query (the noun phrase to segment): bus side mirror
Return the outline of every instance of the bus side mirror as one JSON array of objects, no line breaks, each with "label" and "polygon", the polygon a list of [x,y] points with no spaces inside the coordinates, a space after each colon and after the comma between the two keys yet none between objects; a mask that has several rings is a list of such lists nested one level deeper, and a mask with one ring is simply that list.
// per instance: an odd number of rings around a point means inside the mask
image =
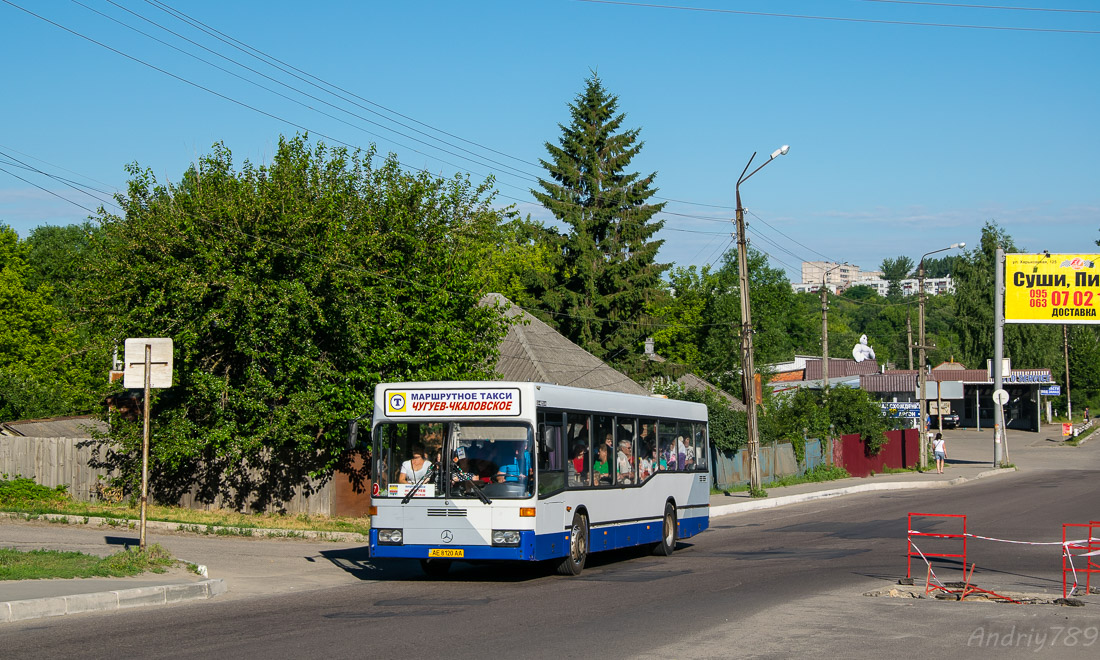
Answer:
[{"label": "bus side mirror", "polygon": [[358,419],[353,419],[347,421],[347,437],[346,448],[353,451],[358,445]]}]

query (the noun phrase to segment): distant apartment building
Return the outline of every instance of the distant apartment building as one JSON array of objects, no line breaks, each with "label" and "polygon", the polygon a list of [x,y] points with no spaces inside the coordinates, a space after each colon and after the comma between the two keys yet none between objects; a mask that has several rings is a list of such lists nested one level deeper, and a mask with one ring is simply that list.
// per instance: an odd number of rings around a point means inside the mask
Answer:
[{"label": "distant apartment building", "polygon": [[[858,285],[869,286],[882,296],[888,295],[889,282],[883,279],[883,271],[865,271],[858,266],[825,261],[803,261],[801,268],[802,282],[791,283],[794,293],[813,292],[819,291],[823,281],[831,293],[838,294],[852,286]],[[925,278],[925,291],[929,295],[954,292],[953,280],[949,276],[941,278]],[[902,295],[916,295],[919,285],[918,280],[914,278],[900,281]]]},{"label": "distant apartment building", "polygon": [[[924,283],[926,295],[938,295],[944,293],[953,293],[955,289],[952,278],[949,276],[940,278],[925,278]],[[889,282],[880,278],[859,281],[857,284],[861,286],[868,286],[874,289],[880,296],[886,296],[889,290]],[[901,280],[899,284],[903,296],[916,295],[919,289],[919,279],[914,278]]]},{"label": "distant apartment building", "polygon": [[820,285],[824,277],[825,284],[838,286],[843,289],[860,280],[883,276],[882,271],[863,271],[859,266],[825,261],[804,262],[801,266],[801,283]]}]

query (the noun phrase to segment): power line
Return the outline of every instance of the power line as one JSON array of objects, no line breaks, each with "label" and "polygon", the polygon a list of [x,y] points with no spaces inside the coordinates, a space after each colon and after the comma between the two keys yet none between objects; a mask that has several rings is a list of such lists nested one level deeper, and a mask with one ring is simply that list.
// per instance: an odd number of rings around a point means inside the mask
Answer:
[{"label": "power line", "polygon": [[971,4],[930,2],[914,0],[861,0],[859,1],[887,4],[914,5],[950,8],[966,8],[995,10],[1066,13],[1100,14],[1100,10],[1049,8]]},{"label": "power line", "polygon": [[631,7],[712,13],[812,20],[857,23],[880,24],[919,27],[949,28],[1001,31],[1078,34],[1094,35],[1100,34],[1100,31],[1069,29],[999,26],[972,24],[961,24],[857,18],[755,11],[697,7],[625,1],[626,0],[576,0],[580,2]]},{"label": "power line", "polygon": [[47,193],[94,214],[96,212],[91,209],[65,197],[57,193],[32,182],[18,175],[13,173],[6,169],[0,167],[0,172],[3,172],[32,186]]}]

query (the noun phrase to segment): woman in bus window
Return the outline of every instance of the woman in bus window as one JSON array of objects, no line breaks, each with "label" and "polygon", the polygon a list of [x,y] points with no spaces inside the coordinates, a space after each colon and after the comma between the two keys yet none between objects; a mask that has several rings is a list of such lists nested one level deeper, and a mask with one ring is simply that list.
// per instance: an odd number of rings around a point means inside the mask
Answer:
[{"label": "woman in bus window", "polygon": [[593,465],[593,485],[610,485],[609,455],[608,445],[601,444],[598,449],[597,459]]},{"label": "woman in bus window", "polygon": [[568,471],[568,482],[570,486],[580,486],[584,485],[586,471],[585,466],[587,449],[584,444],[578,443],[573,446],[571,454],[571,458],[567,465]]},{"label": "woman in bus window", "polygon": [[414,483],[424,477],[433,464],[425,458],[425,451],[421,446],[417,445],[412,448],[410,459],[402,463],[398,480],[399,483]]}]

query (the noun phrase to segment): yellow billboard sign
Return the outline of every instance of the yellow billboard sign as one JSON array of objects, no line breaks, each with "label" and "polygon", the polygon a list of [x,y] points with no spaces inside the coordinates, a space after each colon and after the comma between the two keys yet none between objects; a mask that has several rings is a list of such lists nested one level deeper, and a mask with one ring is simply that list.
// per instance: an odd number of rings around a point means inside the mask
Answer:
[{"label": "yellow billboard sign", "polygon": [[1100,255],[1094,254],[1005,254],[1005,323],[1090,324],[1100,323],[1097,311],[1100,305]]}]

